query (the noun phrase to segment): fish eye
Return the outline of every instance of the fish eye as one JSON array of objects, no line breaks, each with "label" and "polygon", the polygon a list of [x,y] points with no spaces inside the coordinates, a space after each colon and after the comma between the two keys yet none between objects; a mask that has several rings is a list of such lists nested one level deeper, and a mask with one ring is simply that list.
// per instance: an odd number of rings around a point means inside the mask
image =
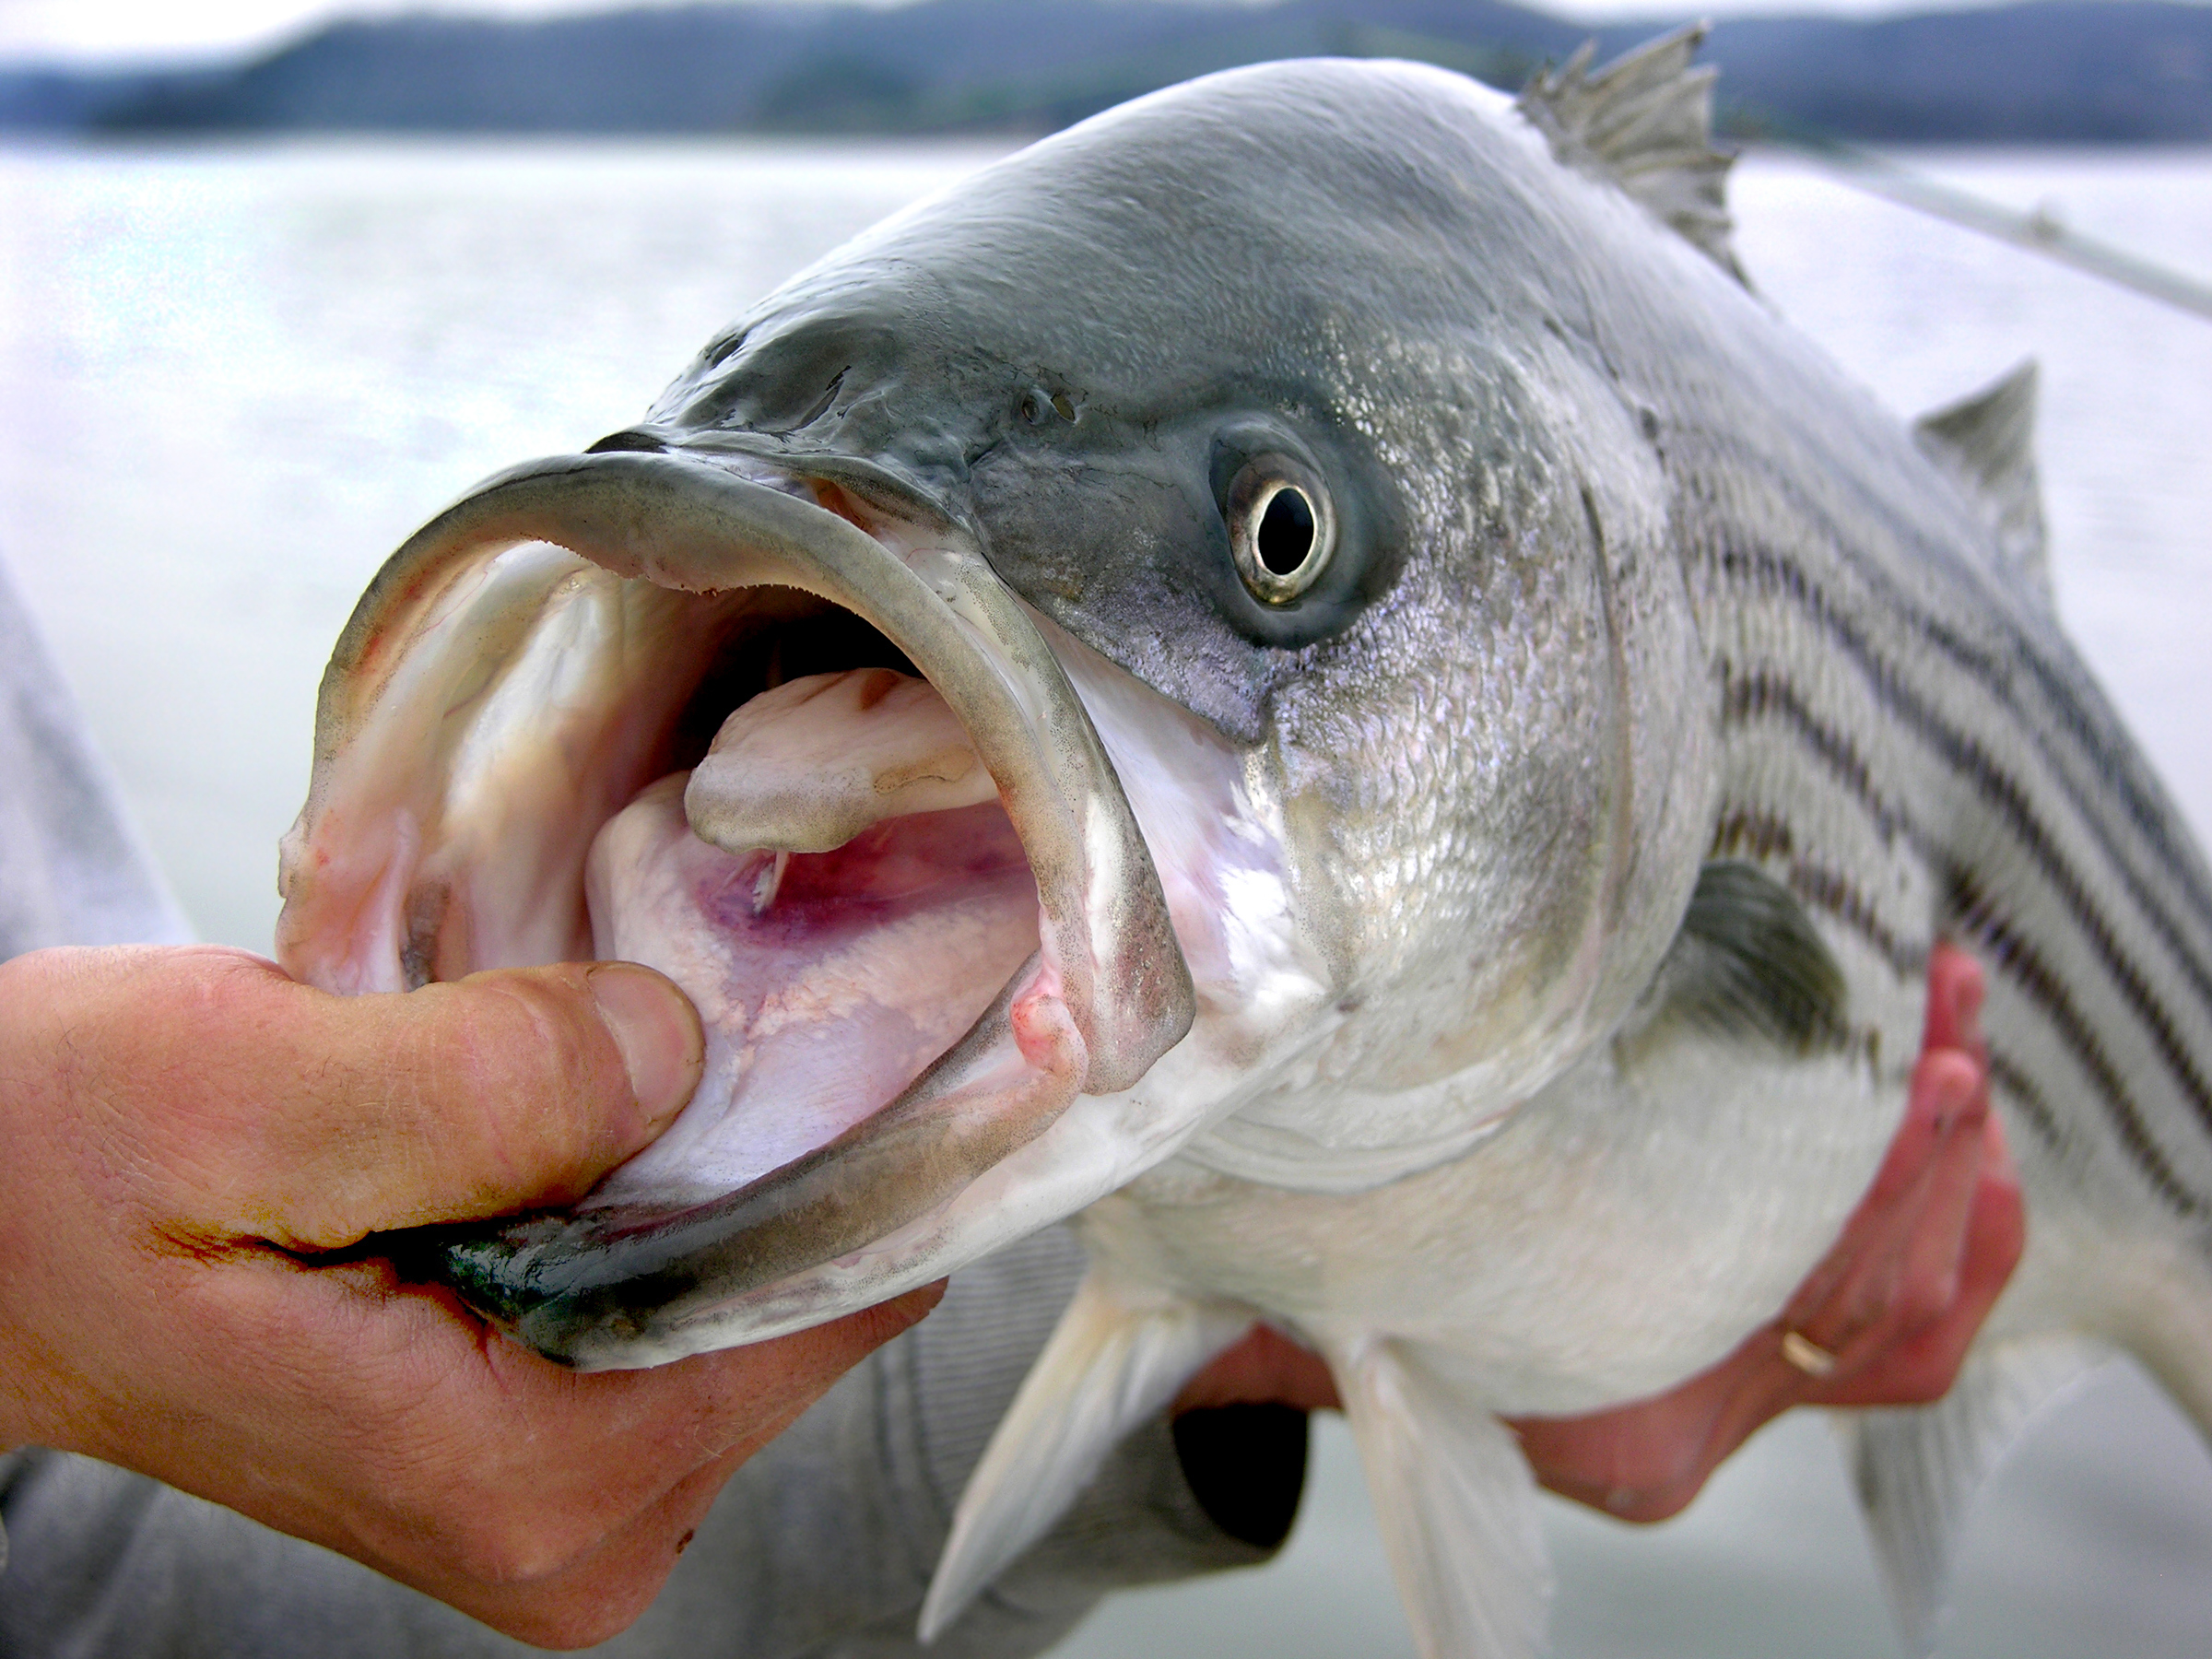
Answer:
[{"label": "fish eye", "polygon": [[1049,415],[1057,415],[1061,419],[1072,424],[1077,421],[1079,411],[1074,400],[1065,392],[1049,393],[1041,387],[1033,387],[1023,392],[1017,401],[1017,411],[1023,423],[1032,426],[1042,424]]},{"label": "fish eye", "polygon": [[1335,524],[1328,493],[1310,469],[1287,456],[1269,454],[1250,460],[1231,481],[1225,508],[1232,557],[1247,589],[1265,605],[1285,606],[1304,594],[1324,572],[1335,547]]}]

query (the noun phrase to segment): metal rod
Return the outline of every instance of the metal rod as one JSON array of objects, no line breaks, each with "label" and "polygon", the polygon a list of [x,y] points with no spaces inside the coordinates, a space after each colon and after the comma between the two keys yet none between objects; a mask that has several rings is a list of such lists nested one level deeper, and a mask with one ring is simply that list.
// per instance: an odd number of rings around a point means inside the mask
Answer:
[{"label": "metal rod", "polygon": [[2067,228],[2045,208],[2020,213],[1908,169],[1885,157],[1832,140],[1796,140],[1771,135],[1768,141],[1824,166],[1836,176],[1867,193],[2042,255],[2211,321],[2212,286]]}]

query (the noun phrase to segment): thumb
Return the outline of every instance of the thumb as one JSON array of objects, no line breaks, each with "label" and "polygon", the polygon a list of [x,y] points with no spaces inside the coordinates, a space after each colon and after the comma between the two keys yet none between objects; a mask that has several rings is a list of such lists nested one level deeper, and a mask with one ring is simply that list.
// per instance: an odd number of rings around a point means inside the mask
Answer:
[{"label": "thumb", "polygon": [[373,1231],[487,1216],[572,1200],[663,1130],[691,1096],[702,1070],[704,1042],[697,1015],[681,991],[658,972],[632,963],[600,963],[493,971],[403,994],[341,996],[299,985],[269,969],[280,1026],[246,1063],[250,1076],[225,1079],[241,1108],[259,1103],[241,1127],[251,1179],[232,1188],[231,1226],[292,1247],[343,1248]]}]

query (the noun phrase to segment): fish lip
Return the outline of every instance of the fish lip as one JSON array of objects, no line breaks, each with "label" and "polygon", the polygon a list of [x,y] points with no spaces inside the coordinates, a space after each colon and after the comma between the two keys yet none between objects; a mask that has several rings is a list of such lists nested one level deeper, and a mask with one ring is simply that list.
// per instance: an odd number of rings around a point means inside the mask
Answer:
[{"label": "fish lip", "polygon": [[[840,514],[712,456],[627,448],[526,463],[496,476],[438,515],[395,553],[364,596],[335,649],[318,706],[316,784],[285,850],[280,954],[291,969],[312,955],[312,874],[319,798],[338,756],[367,724],[411,642],[429,626],[445,577],[508,547],[549,542],[620,576],[706,595],[759,584],[796,587],[859,615],[905,653],[961,720],[995,783],[1037,879],[1043,954],[1072,1029],[1053,1053],[1052,1101],[1029,1101],[1029,1139],[1080,1093],[1108,1095],[1132,1087],[1192,1026],[1197,999],[1148,849],[1084,705],[1027,611],[963,535],[926,534],[945,514],[927,512],[917,545],[895,549]],[[811,1154],[719,1198],[641,1213],[637,1206],[434,1230],[391,1240],[394,1257],[439,1281],[551,1359],[593,1364],[703,1300],[721,1301],[870,1244],[897,1227],[841,1234],[820,1208],[782,1203],[825,1162]],[[1037,978],[1028,963],[951,1055],[1007,1036],[987,1029]],[[947,1202],[993,1161],[932,1160],[930,1195]],[[881,1133],[899,1130],[924,1102],[942,1061],[900,1096]],[[830,1145],[849,1159],[881,1112]],[[744,1265],[747,1234],[781,1229],[777,1237]],[[810,1258],[786,1248],[793,1227],[811,1234]]]},{"label": "fish lip", "polygon": [[[1041,963],[1033,952],[971,1030],[889,1104],[830,1142],[728,1194],[686,1207],[617,1202],[505,1221],[423,1228],[385,1241],[402,1273],[447,1283],[465,1302],[547,1357],[570,1366],[619,1362],[623,1346],[654,1338],[695,1312],[776,1284],[855,1249],[848,1221],[855,1194],[867,1192],[870,1173],[904,1159],[935,1163],[949,1177],[913,1190],[904,1209],[887,1218],[880,1206],[867,1210],[868,1243],[931,1213],[948,1196],[1050,1125],[1077,1092],[1067,1064],[1081,1061],[1079,1043],[1061,1042],[1059,1076],[1048,1059],[1023,1089],[993,1091],[988,1075],[1008,1047],[1033,1048],[1014,1033],[1020,1004]],[[961,1095],[982,1099],[983,1112],[960,1112]]]},{"label": "fish lip", "polygon": [[769,475],[759,482],[784,479],[800,488],[811,483],[832,483],[879,512],[932,534],[955,537],[980,545],[984,537],[974,517],[943,497],[910,468],[838,449],[794,441],[787,436],[745,429],[641,429],[613,436],[660,442],[663,453],[691,455],[712,464],[750,464]]}]

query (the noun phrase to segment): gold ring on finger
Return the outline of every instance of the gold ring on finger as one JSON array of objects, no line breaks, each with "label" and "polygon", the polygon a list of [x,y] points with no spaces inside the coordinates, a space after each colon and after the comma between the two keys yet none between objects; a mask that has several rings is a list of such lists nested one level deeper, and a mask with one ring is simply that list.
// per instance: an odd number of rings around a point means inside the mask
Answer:
[{"label": "gold ring on finger", "polygon": [[1795,1330],[1783,1330],[1781,1340],[1782,1358],[1812,1379],[1824,1379],[1833,1372],[1838,1362],[1836,1356],[1816,1344]]}]

